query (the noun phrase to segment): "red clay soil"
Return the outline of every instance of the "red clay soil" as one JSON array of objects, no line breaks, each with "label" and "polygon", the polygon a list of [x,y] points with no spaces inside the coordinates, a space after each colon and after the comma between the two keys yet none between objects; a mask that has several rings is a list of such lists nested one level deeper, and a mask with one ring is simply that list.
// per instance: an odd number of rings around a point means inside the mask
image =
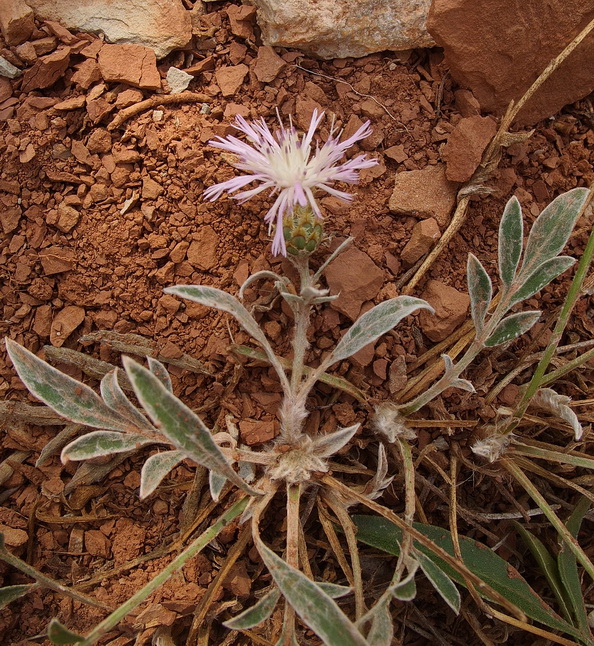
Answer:
[{"label": "red clay soil", "polygon": [[[82,84],[74,69],[88,59],[80,52],[97,44],[94,36],[74,36],[69,65],[49,89],[25,91],[22,80],[0,79],[0,260],[1,332],[41,355],[44,345],[81,351],[80,336],[99,330],[142,336],[170,367],[175,392],[214,426],[230,415],[238,421],[242,441],[253,446],[274,437],[280,389],[266,366],[227,355],[226,346],[250,341],[224,314],[162,294],[168,285],[204,283],[235,292],[251,271],[288,266],[271,256],[268,230],[262,219],[271,201],[264,194],[241,206],[226,197],[209,204],[202,200],[204,188],[236,174],[220,153],[206,144],[213,136],[231,133],[234,114],[275,122],[275,112],[304,128],[315,106],[327,111],[320,138],[328,134],[330,119],[349,133],[369,118],[375,131],[360,147],[381,162],[364,173],[350,206],[324,198],[325,226],[334,244],[348,235],[355,237],[353,262],[364,263],[374,277],[347,306],[322,310],[312,318],[310,362],[315,360],[338,340],[358,311],[401,292],[409,266],[399,258],[419,218],[392,213],[387,206],[398,172],[438,165],[448,135],[469,109],[466,94],[457,95],[437,50],[374,55],[354,60],[318,61],[292,51],[278,50],[285,64],[269,72],[274,80],[259,82],[257,34],[241,38],[232,35],[223,5],[201,18],[204,35],[193,50],[171,54],[158,65],[162,78],[170,65],[194,70],[189,91],[205,95],[199,102],[152,106],[114,128],[109,126],[125,108],[155,94],[93,77]],[[61,465],[57,456],[35,468],[39,452],[61,427],[32,425],[9,415],[3,421],[1,464],[0,524],[11,550],[45,573],[112,605],[125,600],[172,558],[168,553],[139,564],[136,559],[164,547],[177,552],[179,531],[192,525],[192,510],[207,505],[208,491],[201,485],[192,506],[183,507],[196,472],[189,464],[179,466],[149,500],[138,501],[140,459],[125,460],[99,481],[69,485],[78,465]],[[415,292],[421,296],[430,280],[466,293],[465,266],[469,250],[496,276],[496,231],[504,203],[515,193],[530,221],[559,193],[593,181],[593,103],[586,99],[541,124],[526,142],[510,146],[488,187],[493,191],[473,198],[467,222]],[[102,643],[116,645],[150,643],[159,628],[185,644],[193,612],[239,534],[233,523],[203,554],[194,559]],[[518,345],[482,357],[470,372],[479,394],[452,392],[431,407],[435,419],[491,420],[498,405],[512,403],[518,387],[512,383],[491,405],[482,396],[517,363],[518,355],[541,349],[566,287],[567,277],[532,301],[546,312],[539,331]],[[434,343],[415,317],[334,371],[383,401],[405,386],[407,368]],[[74,630],[88,631],[105,613],[41,588],[0,612],[2,644],[49,644],[41,635],[54,615]],[[476,643],[472,630],[441,603],[428,584],[420,582],[417,602],[394,607],[398,634],[406,644]],[[249,604],[270,579],[252,548],[238,561],[210,609],[211,644],[252,643],[243,635],[230,640],[219,623]],[[367,419],[368,412],[353,399],[321,386],[312,399],[312,420],[325,431]],[[498,478],[461,491],[461,505],[480,512],[509,511],[510,484]],[[269,284],[248,291],[247,302],[260,301],[263,326],[282,354],[287,354],[288,312],[278,306],[270,309]],[[316,577],[340,581],[343,572],[330,556],[316,522],[307,527]],[[590,297],[583,297],[563,343],[590,339],[594,329]],[[0,395],[8,401],[27,401],[28,396],[2,350],[0,354]],[[418,487],[429,521],[447,526],[447,503],[425,484]],[[464,445],[471,429],[430,427],[420,430],[420,448],[445,432]],[[85,343],[84,352],[103,361],[119,362],[113,343]],[[381,560],[364,558],[370,594],[387,576]],[[345,461],[366,463],[372,433],[363,430]],[[581,222],[569,245],[569,254],[581,254],[591,223]],[[584,398],[592,394],[588,375],[566,386],[569,394]],[[222,93],[231,67],[246,66],[244,83]],[[11,585],[30,580],[0,562],[0,584]],[[401,510],[401,480],[397,479],[383,501]],[[197,371],[174,365],[187,354],[205,364]],[[495,639],[502,628],[476,614],[481,627]],[[496,540],[465,523],[460,530],[488,543]],[[78,366],[59,364],[68,373],[96,385]],[[521,632],[509,636],[509,644],[537,643]],[[437,473],[421,469],[424,476],[446,491]],[[54,37],[42,23],[32,40]],[[434,461],[448,469],[448,451],[440,451]],[[279,527],[269,541],[282,551]],[[0,54],[13,61],[16,51],[4,48]]]}]

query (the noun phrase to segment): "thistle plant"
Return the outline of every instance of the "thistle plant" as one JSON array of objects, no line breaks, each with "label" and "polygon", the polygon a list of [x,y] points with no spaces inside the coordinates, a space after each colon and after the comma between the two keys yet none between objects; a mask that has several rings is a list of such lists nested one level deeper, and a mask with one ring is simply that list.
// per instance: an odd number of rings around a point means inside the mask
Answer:
[{"label": "thistle plant", "polygon": [[[165,289],[166,293],[229,313],[259,347],[239,349],[244,355],[261,357],[274,369],[282,390],[279,436],[256,451],[240,444],[230,420],[228,429],[209,429],[203,420],[175,395],[165,365],[150,357],[146,366],[124,356],[122,366],[104,375],[97,394],[90,387],[61,372],[10,339],[5,344],[18,374],[32,394],[67,420],[91,429],[62,448],[62,462],[151,450],[141,470],[140,498],[150,496],[173,468],[185,459],[207,468],[212,499],[220,502],[231,487],[239,489],[236,501],[146,586],[83,637],[53,620],[48,635],[56,643],[94,644],[209,542],[234,518],[247,525],[256,548],[274,583],[256,604],[225,624],[229,629],[248,630],[268,619],[284,596],[284,622],[277,646],[300,644],[298,618],[328,646],[388,646],[394,635],[390,601],[414,598],[416,573],[422,571],[449,606],[458,613],[461,601],[454,580],[469,588],[480,606],[488,601],[506,609],[513,617],[489,608],[497,616],[518,622],[529,616],[548,625],[546,619],[518,606],[456,554],[413,524],[415,512],[415,478],[410,441],[415,438],[406,419],[449,387],[474,390],[462,374],[481,350],[511,341],[534,326],[541,312],[509,312],[571,266],[573,259],[560,256],[588,194],[580,188],[557,198],[533,224],[520,265],[523,238],[521,209],[514,198],[507,204],[500,227],[499,270],[502,288],[496,305],[491,280],[478,258],[469,256],[468,279],[475,338],[459,362],[444,354],[445,375],[412,401],[401,405],[389,401],[377,405],[374,426],[378,438],[375,471],[363,470],[358,480],[333,477],[342,470],[332,459],[361,431],[359,423],[325,434],[306,425],[309,397],[319,380],[349,393],[358,392],[352,384],[331,375],[329,371],[421,309],[433,311],[425,300],[402,295],[377,304],[356,320],[336,345],[316,366],[306,366],[307,332],[313,312],[336,298],[322,284],[325,268],[353,241],[345,240],[316,270],[310,266],[312,255],[324,241],[323,223],[316,190],[349,200],[350,195],[329,185],[334,182],[356,183],[359,171],[376,163],[360,154],[339,165],[343,152],[371,132],[367,123],[344,142],[331,130],[329,139],[312,153],[314,134],[323,116],[314,112],[309,130],[301,139],[291,126],[272,133],[263,120],[250,124],[238,116],[237,127],[249,143],[232,136],[215,140],[211,145],[238,155],[237,169],[249,173],[208,188],[204,196],[213,200],[258,181],[260,185],[233,196],[242,202],[267,189],[277,196],[265,219],[274,230],[273,253],[286,255],[296,269],[297,283],[274,271],[260,271],[248,277],[236,296],[206,285],[179,285]],[[367,607],[357,545],[357,523],[347,509],[357,503],[380,515],[400,532],[395,542],[398,559],[392,580],[372,607]],[[305,490],[317,506],[319,521],[332,546],[339,544],[336,528],[344,533],[351,559],[341,558],[348,586],[315,580],[308,558],[301,517],[301,499]],[[260,281],[270,283],[293,314],[290,360],[277,355],[256,317],[243,302],[247,288]],[[390,481],[387,447],[395,446],[404,476],[405,509],[402,517],[376,501]],[[283,558],[266,544],[261,531],[272,501],[282,497],[286,506],[286,538]],[[335,599],[354,594],[354,617],[347,615]],[[550,408],[567,404],[546,391],[538,396]],[[511,435],[499,427],[489,435],[506,437],[507,449]],[[135,400],[122,388],[129,383]]]}]

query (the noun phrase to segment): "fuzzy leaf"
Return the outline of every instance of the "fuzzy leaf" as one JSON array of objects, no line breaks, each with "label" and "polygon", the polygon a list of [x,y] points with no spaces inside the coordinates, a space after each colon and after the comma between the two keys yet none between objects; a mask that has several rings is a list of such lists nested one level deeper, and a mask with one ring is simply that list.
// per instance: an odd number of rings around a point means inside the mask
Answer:
[{"label": "fuzzy leaf", "polygon": [[201,304],[210,307],[224,311],[232,315],[244,329],[248,333],[263,346],[269,347],[268,341],[258,324],[249,312],[241,303],[238,299],[224,291],[215,288],[202,285],[179,285],[164,289],[165,294],[172,294]]},{"label": "fuzzy leaf", "polygon": [[165,366],[159,361],[149,356],[147,357],[149,369],[161,382],[166,388],[169,392],[173,392],[172,382],[168,372]]},{"label": "fuzzy leaf", "polygon": [[510,307],[529,298],[540,290],[572,266],[577,260],[568,256],[559,256],[548,260],[537,267],[531,275],[527,277],[523,283],[514,294],[510,303]]},{"label": "fuzzy leaf", "polygon": [[228,479],[214,471],[209,471],[209,486],[212,500],[216,502],[218,501],[221,493],[224,486]]},{"label": "fuzzy leaf", "polygon": [[137,449],[148,444],[155,442],[141,435],[124,434],[110,431],[93,431],[78,438],[69,444],[62,450],[61,457],[62,462],[84,460]]},{"label": "fuzzy leaf", "polygon": [[167,474],[185,458],[184,452],[176,450],[172,450],[154,454],[147,459],[142,468],[139,498],[143,499],[149,496],[156,489]]},{"label": "fuzzy leaf", "polygon": [[284,596],[305,624],[321,638],[326,646],[370,646],[355,626],[341,610],[333,599],[316,584],[299,571],[289,565],[265,545],[258,537],[254,535],[254,540],[261,556],[276,583]]},{"label": "fuzzy leaf", "polygon": [[527,312],[522,312],[511,315],[502,320],[491,335],[485,342],[485,346],[492,347],[503,344],[516,338],[530,329],[534,325],[541,315],[541,311],[531,311]]},{"label": "fuzzy leaf", "polygon": [[514,196],[507,203],[500,223],[499,232],[498,254],[499,268],[499,274],[503,284],[508,288],[513,282],[522,252],[523,238],[523,224],[521,206],[517,198]]},{"label": "fuzzy leaf", "polygon": [[107,405],[134,424],[139,430],[143,430],[155,433],[156,429],[151,425],[144,415],[129,401],[118,382],[118,368],[106,374],[101,381],[100,386],[101,394],[104,401]]},{"label": "fuzzy leaf", "polygon": [[31,589],[36,587],[37,584],[22,584],[20,585],[13,585],[0,588],[0,609],[4,608],[13,601],[22,597],[29,593]]},{"label": "fuzzy leaf", "polygon": [[556,393],[552,388],[540,388],[535,394],[529,405],[540,408],[555,415],[570,425],[574,433],[575,441],[580,440],[583,434],[583,429],[578,417],[569,404],[571,399],[567,396]]},{"label": "fuzzy leaf", "polygon": [[48,627],[48,639],[54,644],[62,646],[64,645],[74,644],[85,641],[84,637],[71,631],[61,624],[58,620],[54,618],[51,621]]},{"label": "fuzzy leaf", "polygon": [[582,188],[576,188],[559,196],[544,209],[534,223],[529,235],[524,255],[524,259],[520,272],[520,276],[525,279],[533,273],[535,269],[546,261],[557,256],[566,244],[588,195],[588,189]]},{"label": "fuzzy leaf", "polygon": [[325,593],[333,599],[340,598],[346,596],[352,592],[352,587],[335,584],[326,582],[322,582],[318,581],[317,583],[318,587],[322,589]]},{"label": "fuzzy leaf", "polygon": [[471,315],[476,329],[479,334],[484,325],[485,318],[492,298],[492,284],[489,276],[483,266],[474,254],[470,253],[468,257],[467,268],[467,277],[469,293],[471,304]]},{"label": "fuzzy leaf", "polygon": [[223,624],[226,627],[233,630],[244,630],[252,628],[258,625],[270,617],[280,597],[280,591],[275,588],[262,597],[258,602],[235,617]]},{"label": "fuzzy leaf", "polygon": [[369,614],[372,615],[372,623],[367,638],[368,643],[372,646],[391,646],[394,634],[393,625],[394,623],[389,608],[389,602],[384,602],[380,601],[372,610]]},{"label": "fuzzy leaf", "polygon": [[130,422],[118,413],[106,405],[96,393],[87,386],[63,373],[37,357],[32,353],[10,339],[6,339],[6,345],[8,353],[20,378],[31,393],[56,412],[70,421],[92,427],[124,432],[136,430]]},{"label": "fuzzy leaf", "polygon": [[417,589],[415,580],[416,568],[413,572],[409,572],[405,579],[402,580],[397,583],[390,586],[389,590],[393,597],[402,601],[412,601],[416,596]]},{"label": "fuzzy leaf", "polygon": [[399,296],[383,302],[377,305],[357,319],[357,320],[341,339],[331,356],[331,363],[346,359],[393,328],[404,318],[418,309],[427,309],[433,313],[433,308],[424,300],[408,296]]},{"label": "fuzzy leaf", "polygon": [[124,357],[123,362],[127,374],[138,400],[162,435],[166,437],[175,447],[197,463],[224,476],[239,487],[251,495],[260,495],[238,476],[214,441],[209,430],[200,418],[171,393],[167,389],[156,376],[139,364],[128,357]]},{"label": "fuzzy leaf", "polygon": [[420,568],[436,590],[452,610],[459,615],[461,600],[460,593],[448,575],[432,560],[421,552],[417,552],[415,556],[419,563]]},{"label": "fuzzy leaf", "polygon": [[360,426],[360,424],[359,423],[347,428],[343,428],[329,434],[320,436],[314,439],[314,446],[315,454],[319,457],[329,457],[333,455],[347,444],[354,435]]}]

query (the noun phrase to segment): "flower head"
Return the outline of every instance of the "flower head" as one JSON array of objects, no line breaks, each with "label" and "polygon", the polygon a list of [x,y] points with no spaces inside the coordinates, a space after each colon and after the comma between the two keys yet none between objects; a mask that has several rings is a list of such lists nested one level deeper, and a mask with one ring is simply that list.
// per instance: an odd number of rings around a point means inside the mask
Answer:
[{"label": "flower head", "polygon": [[265,217],[270,229],[276,224],[272,253],[287,255],[283,232],[283,217],[292,212],[297,205],[302,207],[309,206],[318,218],[323,218],[313,190],[318,189],[346,201],[351,201],[352,195],[329,186],[334,182],[357,183],[359,178],[358,171],[376,165],[377,161],[361,154],[343,163],[338,163],[348,148],[371,133],[369,121],[362,125],[351,137],[339,143],[339,134],[333,137],[333,131],[320,149],[317,145],[312,155],[312,143],[315,132],[324,115],[314,110],[308,131],[300,138],[293,126],[285,128],[281,121],[280,128],[272,133],[263,118],[250,124],[242,116],[237,116],[235,128],[246,135],[247,143],[234,136],[219,137],[208,142],[213,146],[235,154],[240,158],[233,166],[247,173],[207,188],[204,196],[214,202],[225,192],[231,194],[253,182],[259,182],[258,186],[240,192],[232,197],[243,202],[267,189],[278,196]]}]

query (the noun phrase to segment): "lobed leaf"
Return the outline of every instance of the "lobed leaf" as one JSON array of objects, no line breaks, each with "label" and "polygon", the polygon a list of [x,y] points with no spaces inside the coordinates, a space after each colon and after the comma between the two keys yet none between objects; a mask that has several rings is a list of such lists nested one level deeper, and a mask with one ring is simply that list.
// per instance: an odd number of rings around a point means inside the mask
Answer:
[{"label": "lobed leaf", "polygon": [[534,223],[529,235],[520,272],[520,277],[525,278],[532,274],[534,270],[548,260],[557,256],[566,244],[578,218],[581,210],[588,197],[588,189],[582,188],[576,188],[559,196],[544,209]]},{"label": "lobed leaf", "polygon": [[109,431],[93,431],[82,436],[76,439],[65,447],[61,453],[61,459],[64,464],[69,460],[76,461],[106,456],[112,454],[135,450],[147,444],[155,443],[155,441],[138,434],[126,434]]},{"label": "lobed leaf", "polygon": [[58,620],[54,618],[51,621],[48,627],[48,638],[52,643],[60,646],[65,645],[74,644],[85,641],[84,637],[71,631],[61,624]]},{"label": "lobed leaf", "polygon": [[492,284],[489,276],[483,266],[475,255],[470,253],[468,257],[467,268],[467,278],[471,307],[471,314],[474,325],[478,333],[483,329],[485,318],[492,299]]},{"label": "lobed leaf", "polygon": [[60,415],[73,422],[92,427],[124,432],[137,430],[128,420],[105,404],[99,396],[89,387],[56,369],[26,349],[10,339],[6,339],[6,345],[8,353],[20,378],[31,393]]},{"label": "lobed leaf", "polygon": [[124,357],[123,361],[126,372],[136,395],[140,403],[162,435],[166,437],[175,447],[197,463],[220,474],[251,495],[260,495],[239,477],[214,441],[209,430],[200,418],[196,415],[166,388],[157,377],[148,370],[128,357]]},{"label": "lobed leaf", "polygon": [[34,588],[38,585],[34,583],[32,584],[25,584],[8,586],[0,588],[0,609],[4,608],[13,601],[22,597],[29,593]]},{"label": "lobed leaf", "polygon": [[133,423],[138,429],[155,433],[156,429],[149,422],[146,418],[129,400],[119,384],[118,377],[118,368],[106,374],[101,381],[100,386],[101,395],[105,403],[111,408]]},{"label": "lobed leaf", "polygon": [[530,311],[513,314],[505,318],[499,323],[494,331],[485,342],[485,346],[492,347],[503,344],[516,338],[530,329],[537,321],[541,315],[541,311]]},{"label": "lobed leaf", "polygon": [[377,305],[357,319],[341,339],[328,361],[328,365],[349,357],[393,328],[404,318],[418,309],[427,309],[433,313],[433,308],[424,300],[408,296],[399,296],[383,302]]},{"label": "lobed leaf", "polygon": [[244,630],[252,628],[258,625],[270,617],[280,597],[280,592],[276,587],[261,598],[258,602],[235,617],[228,621],[224,622],[224,626],[233,630]]},{"label": "lobed leaf", "polygon": [[538,266],[525,280],[520,287],[516,290],[510,303],[510,307],[529,298],[540,290],[572,266],[577,260],[568,256],[559,256],[550,259]]},{"label": "lobed leaf", "polygon": [[415,556],[419,563],[420,568],[436,590],[452,610],[457,614],[459,614],[461,602],[460,594],[450,577],[430,558],[419,551]]},{"label": "lobed leaf", "polygon": [[[556,614],[528,584],[516,569],[485,545],[463,536],[459,536],[461,554],[464,565],[477,576],[531,618],[554,630],[559,630],[576,637],[582,636],[573,626]],[[400,554],[400,546],[402,535],[401,529],[383,517],[363,515],[355,515],[351,516],[357,527],[357,539],[366,544],[396,556]],[[451,555],[455,555],[451,534],[448,530],[438,527],[414,522],[414,527]],[[425,547],[415,542],[414,547],[431,559],[455,582],[466,587],[464,578],[456,571]],[[482,596],[487,596],[478,587],[477,592]]]},{"label": "lobed leaf", "polygon": [[263,560],[280,590],[290,604],[305,624],[321,638],[326,646],[370,646],[356,627],[340,609],[334,600],[314,582],[309,579],[302,573],[288,564],[265,545],[258,537],[254,535],[254,541]]},{"label": "lobed leaf", "polygon": [[143,499],[147,497],[154,492],[166,475],[186,457],[183,451],[173,450],[154,454],[147,459],[142,467],[139,497]]},{"label": "lobed leaf", "polygon": [[517,198],[514,196],[506,204],[499,228],[498,258],[499,266],[499,274],[502,282],[506,287],[510,286],[514,279],[521,255],[523,242],[523,224],[521,206]]}]

